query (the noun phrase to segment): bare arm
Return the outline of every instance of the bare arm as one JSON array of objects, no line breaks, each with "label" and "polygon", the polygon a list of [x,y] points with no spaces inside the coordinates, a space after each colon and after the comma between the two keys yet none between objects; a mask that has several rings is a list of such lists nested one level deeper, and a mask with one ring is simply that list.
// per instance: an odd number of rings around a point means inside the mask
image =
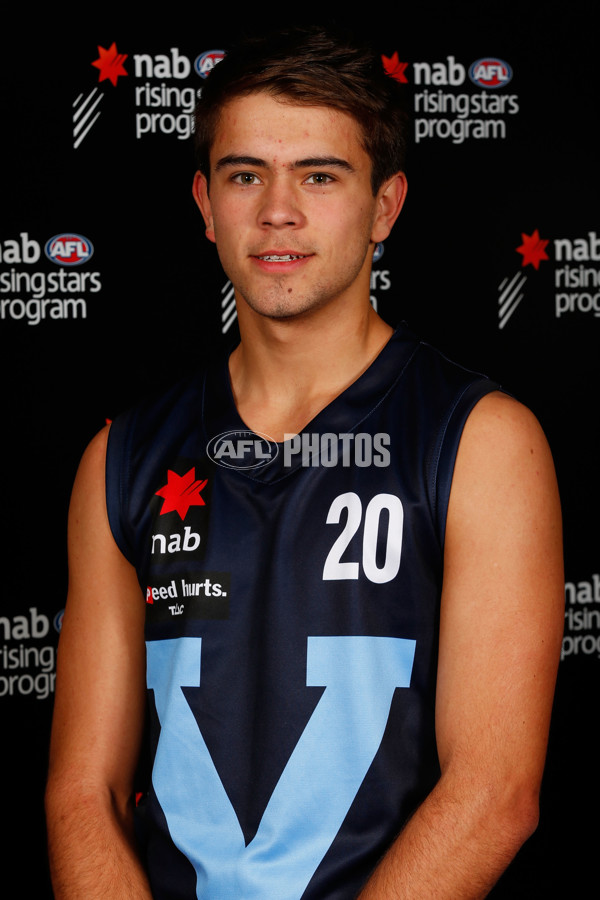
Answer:
[{"label": "bare arm", "polygon": [[108,900],[151,900],[150,890],[134,849],[132,785],[137,761],[144,716],[144,601],[133,569],[120,553],[111,535],[106,512],[104,466],[107,428],[93,440],[83,457],[74,486],[69,516],[69,593],[59,645],[56,694],[46,801],[51,871],[56,900]]},{"label": "bare arm", "polygon": [[459,449],[448,512],[436,712],[438,749],[442,775],[435,789],[415,813],[360,895],[360,900],[474,900],[485,897],[538,822],[538,802],[563,625],[564,589],[560,513],[552,459],[539,425],[527,410],[504,395],[491,395],[481,400],[468,420]]}]

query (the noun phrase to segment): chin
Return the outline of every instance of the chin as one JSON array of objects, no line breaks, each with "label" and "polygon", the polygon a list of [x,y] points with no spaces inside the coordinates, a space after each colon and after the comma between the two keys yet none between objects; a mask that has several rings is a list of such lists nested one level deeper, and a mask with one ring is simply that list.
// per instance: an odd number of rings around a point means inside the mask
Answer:
[{"label": "chin", "polygon": [[274,293],[270,297],[262,295],[259,300],[255,297],[241,294],[247,306],[260,316],[273,320],[279,320],[296,319],[309,316],[329,305],[341,296],[337,291],[320,291],[305,295],[296,294],[285,288],[280,292]]}]

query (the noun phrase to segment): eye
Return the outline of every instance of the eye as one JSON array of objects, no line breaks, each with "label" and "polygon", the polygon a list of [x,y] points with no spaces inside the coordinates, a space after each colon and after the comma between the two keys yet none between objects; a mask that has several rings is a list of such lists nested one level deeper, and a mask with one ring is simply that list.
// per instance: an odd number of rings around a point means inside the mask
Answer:
[{"label": "eye", "polygon": [[317,172],[318,173],[313,173],[306,178],[304,183],[317,185],[322,186],[326,185],[334,181],[333,177],[325,173]]},{"label": "eye", "polygon": [[232,181],[245,186],[250,185],[261,184],[260,180],[256,174],[249,172],[242,172],[236,174],[232,177]]}]

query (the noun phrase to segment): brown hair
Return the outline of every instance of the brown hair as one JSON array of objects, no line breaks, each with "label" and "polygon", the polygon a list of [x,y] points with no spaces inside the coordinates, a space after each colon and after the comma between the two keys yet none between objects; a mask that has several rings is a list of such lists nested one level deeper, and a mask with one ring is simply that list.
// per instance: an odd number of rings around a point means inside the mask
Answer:
[{"label": "brown hair", "polygon": [[209,178],[209,156],[222,107],[232,99],[263,91],[293,104],[311,106],[326,106],[351,114],[361,128],[364,148],[372,162],[371,182],[374,195],[388,177],[404,169],[407,139],[407,115],[401,86],[384,72],[381,58],[374,49],[346,36],[314,26],[308,26],[261,37],[247,38],[228,50],[223,60],[214,67],[206,81],[196,111],[194,146],[198,168]]}]

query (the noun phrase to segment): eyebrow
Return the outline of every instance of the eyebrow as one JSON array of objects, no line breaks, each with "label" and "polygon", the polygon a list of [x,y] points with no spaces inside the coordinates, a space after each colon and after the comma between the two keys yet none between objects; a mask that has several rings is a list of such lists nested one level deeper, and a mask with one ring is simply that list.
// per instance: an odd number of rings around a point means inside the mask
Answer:
[{"label": "eyebrow", "polygon": [[[289,167],[293,169],[320,168],[338,168],[353,173],[356,169],[346,160],[331,156],[325,157],[311,157],[297,160]],[[227,155],[218,160],[215,166],[215,171],[219,171],[227,167],[248,166],[255,168],[268,168],[271,166],[265,160],[255,157],[242,155],[238,156],[234,155]]]}]

